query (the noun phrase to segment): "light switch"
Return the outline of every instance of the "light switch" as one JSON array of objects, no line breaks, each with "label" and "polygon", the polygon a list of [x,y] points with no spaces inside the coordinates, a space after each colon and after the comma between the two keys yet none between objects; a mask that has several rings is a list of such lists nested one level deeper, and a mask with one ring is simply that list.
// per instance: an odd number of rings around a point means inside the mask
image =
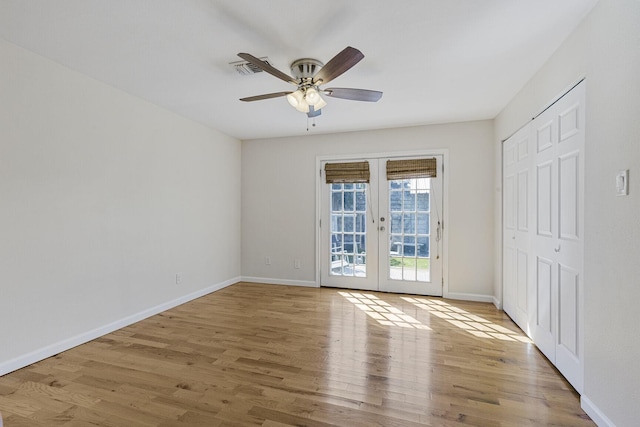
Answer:
[{"label": "light switch", "polygon": [[628,196],[628,183],[629,169],[625,170],[620,170],[616,176],[616,196]]}]

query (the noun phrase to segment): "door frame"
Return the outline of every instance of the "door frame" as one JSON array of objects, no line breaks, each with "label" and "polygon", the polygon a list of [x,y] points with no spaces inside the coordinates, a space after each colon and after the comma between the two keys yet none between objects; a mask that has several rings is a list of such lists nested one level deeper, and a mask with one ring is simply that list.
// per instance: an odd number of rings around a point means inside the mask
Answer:
[{"label": "door frame", "polygon": [[[372,158],[394,158],[442,156],[442,169],[448,173],[449,167],[449,150],[444,148],[442,149],[431,149],[411,151],[387,152],[362,153],[354,154],[316,155],[316,194],[315,225],[315,252],[316,250],[315,281],[316,287],[321,287],[321,268],[322,264],[321,259],[321,228],[320,228],[322,209],[321,201],[322,191],[322,186],[327,184],[323,181],[322,170],[322,162],[333,161],[361,161]],[[442,193],[442,208],[441,217],[443,226],[442,239],[442,245],[440,251],[443,260],[442,265],[442,273],[443,283],[442,290],[444,299],[449,296],[448,253],[448,232],[449,180],[443,172]]]}]

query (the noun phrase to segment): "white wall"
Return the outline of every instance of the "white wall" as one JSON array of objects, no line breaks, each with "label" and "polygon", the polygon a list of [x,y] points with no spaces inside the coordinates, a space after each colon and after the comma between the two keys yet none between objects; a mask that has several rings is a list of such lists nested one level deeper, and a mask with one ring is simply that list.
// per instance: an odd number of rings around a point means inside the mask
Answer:
[{"label": "white wall", "polygon": [[[586,112],[585,253],[585,313],[585,381],[582,405],[600,425],[633,426],[640,420],[640,362],[640,336],[637,331],[640,294],[640,269],[638,245],[640,237],[640,78],[640,2],[636,0],[600,0],[592,12],[572,36],[495,120],[496,132],[495,154],[499,152],[500,140],[505,138],[582,74],[587,78]],[[615,197],[614,178],[619,169],[630,169],[630,193],[628,197]]]},{"label": "white wall", "polygon": [[[16,368],[33,358],[60,349],[58,343],[73,343],[122,320],[215,287],[226,284],[240,277],[240,142],[102,84],[6,42],[0,41],[0,282],[0,374]],[[184,273],[183,285],[176,285],[175,273]]]},{"label": "white wall", "polygon": [[[315,284],[316,254],[316,161],[316,156],[416,151],[422,149],[449,149],[449,167],[444,178],[449,180],[449,207],[447,228],[449,235],[449,292],[457,294],[472,294],[491,298],[493,294],[493,214],[494,173],[493,142],[493,123],[489,121],[472,122],[326,135],[242,141],[242,277],[271,282]],[[293,258],[301,259],[302,269],[294,269]],[[263,260],[270,255],[272,264],[268,267]],[[318,121],[318,126],[322,126],[323,116]]]},{"label": "white wall", "polygon": [[[548,106],[555,97],[563,93],[585,76],[587,42],[583,25],[566,40],[561,48],[509,104],[495,119],[495,135],[498,142],[507,138],[513,134],[521,127]],[[497,167],[495,171],[495,184],[496,182],[494,229],[496,230],[495,247],[496,254],[494,291],[497,299],[502,301],[502,255],[501,251],[502,239],[501,233],[502,227],[502,194],[501,190],[502,180],[502,144],[498,143],[494,148],[494,154]]]}]

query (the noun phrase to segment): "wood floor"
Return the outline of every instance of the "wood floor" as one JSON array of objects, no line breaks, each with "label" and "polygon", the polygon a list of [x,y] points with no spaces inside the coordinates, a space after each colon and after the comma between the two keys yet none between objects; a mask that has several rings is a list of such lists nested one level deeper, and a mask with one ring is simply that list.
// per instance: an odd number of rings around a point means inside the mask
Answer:
[{"label": "wood floor", "polygon": [[29,426],[305,426],[543,426],[595,426],[579,406],[579,396],[504,314],[488,304],[391,294],[239,283],[0,378],[0,408],[6,427]]}]

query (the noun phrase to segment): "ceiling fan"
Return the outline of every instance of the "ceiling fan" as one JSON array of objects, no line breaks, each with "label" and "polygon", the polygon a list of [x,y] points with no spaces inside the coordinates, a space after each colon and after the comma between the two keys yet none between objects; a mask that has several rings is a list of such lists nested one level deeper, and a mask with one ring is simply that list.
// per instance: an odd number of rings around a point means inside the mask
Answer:
[{"label": "ceiling fan", "polygon": [[382,96],[382,92],[370,90],[349,88],[329,88],[323,89],[319,87],[328,83],[348,70],[365,57],[359,50],[349,46],[333,57],[326,65],[315,59],[305,58],[294,61],[291,65],[291,71],[292,77],[254,56],[247,53],[239,53],[238,56],[266,72],[282,80],[297,86],[296,91],[286,92],[279,92],[248,97],[239,100],[248,102],[286,96],[289,103],[300,112],[306,113],[308,117],[316,117],[321,114],[321,110],[326,104],[321,94],[329,97],[360,101],[377,102]]}]

